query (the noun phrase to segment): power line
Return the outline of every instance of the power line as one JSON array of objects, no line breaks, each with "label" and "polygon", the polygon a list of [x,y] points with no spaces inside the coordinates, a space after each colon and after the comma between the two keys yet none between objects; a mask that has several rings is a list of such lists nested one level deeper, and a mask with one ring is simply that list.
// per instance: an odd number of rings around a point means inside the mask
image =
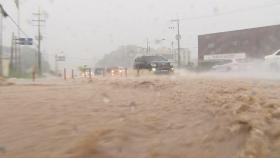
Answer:
[{"label": "power line", "polygon": [[[26,38],[30,38],[30,36],[22,29],[12,17],[8,14],[8,17],[11,21],[20,31]],[[34,42],[36,45],[38,44],[34,41]]]},{"label": "power line", "polygon": [[8,17],[13,23],[20,31],[22,33],[23,33],[24,36],[28,38],[29,37],[31,37],[27,35],[23,30],[17,23],[9,14]]},{"label": "power line", "polygon": [[[19,25],[13,17],[12,17],[9,13],[7,17],[11,20],[10,21],[16,26],[17,30],[18,28],[19,30],[26,38],[30,38],[30,37]],[[36,45],[39,44],[34,41],[34,42]],[[6,0],[4,1],[8,2]]]},{"label": "power line", "polygon": [[[12,16],[9,14],[8,13],[8,17],[11,21],[17,28],[17,30],[18,28],[20,32],[23,33],[26,38],[31,37],[26,34],[28,33],[25,33],[25,32],[19,25],[16,21],[17,20],[14,20]],[[4,1],[7,3],[7,1],[5,0]]]}]

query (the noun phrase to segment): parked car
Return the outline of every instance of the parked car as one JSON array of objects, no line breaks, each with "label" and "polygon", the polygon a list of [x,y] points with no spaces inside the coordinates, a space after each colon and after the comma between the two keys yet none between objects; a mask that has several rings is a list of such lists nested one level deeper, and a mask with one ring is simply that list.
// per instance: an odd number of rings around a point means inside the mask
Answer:
[{"label": "parked car", "polygon": [[103,75],[105,72],[105,68],[96,68],[94,71],[94,75],[97,76]]},{"label": "parked car", "polygon": [[280,70],[280,50],[277,50],[276,52],[271,55],[265,56],[265,63],[269,65],[272,69],[276,70]]},{"label": "parked car", "polygon": [[141,56],[136,58],[134,64],[134,69],[146,69],[155,72],[173,72],[174,70],[172,65],[168,60],[163,57],[158,55],[153,55],[155,56]]}]

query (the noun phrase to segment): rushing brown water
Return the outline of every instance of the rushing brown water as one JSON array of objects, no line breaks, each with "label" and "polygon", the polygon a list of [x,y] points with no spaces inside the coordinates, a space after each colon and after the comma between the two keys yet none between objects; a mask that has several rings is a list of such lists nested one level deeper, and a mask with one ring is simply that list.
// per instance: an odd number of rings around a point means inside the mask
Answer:
[{"label": "rushing brown water", "polygon": [[133,158],[221,158],[277,158],[280,154],[280,82],[270,80],[212,79],[207,79],[203,77],[179,78],[150,78],[143,79],[97,79],[90,83],[78,81],[74,82],[31,85],[0,86],[0,158],[7,158]]}]

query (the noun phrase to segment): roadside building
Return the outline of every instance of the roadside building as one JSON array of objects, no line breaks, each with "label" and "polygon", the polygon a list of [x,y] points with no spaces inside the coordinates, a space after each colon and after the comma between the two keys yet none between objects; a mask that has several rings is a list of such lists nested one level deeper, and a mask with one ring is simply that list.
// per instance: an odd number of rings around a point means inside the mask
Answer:
[{"label": "roadside building", "polygon": [[1,58],[0,60],[2,60],[2,71],[4,77],[8,77],[9,76],[10,64],[10,57],[7,55],[9,54],[3,53],[2,59]]},{"label": "roadside building", "polygon": [[280,25],[272,25],[274,26],[269,26],[240,30],[225,32],[216,33],[201,35],[198,36],[198,57],[199,63],[203,63],[205,56],[209,56],[213,55],[216,56],[220,54],[236,54],[245,53],[246,57],[250,59],[264,59],[265,56],[271,54],[280,48]]}]

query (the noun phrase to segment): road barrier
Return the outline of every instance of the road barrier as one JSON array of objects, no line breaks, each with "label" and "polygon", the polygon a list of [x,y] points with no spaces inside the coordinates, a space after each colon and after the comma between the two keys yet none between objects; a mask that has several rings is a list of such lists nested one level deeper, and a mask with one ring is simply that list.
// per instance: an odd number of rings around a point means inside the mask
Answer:
[{"label": "road barrier", "polygon": [[35,82],[36,80],[36,70],[35,66],[33,66],[32,71],[32,81]]},{"label": "road barrier", "polygon": [[127,71],[128,71],[126,67],[125,70],[125,76],[126,78],[128,74]]},{"label": "road barrier", "polygon": [[137,77],[141,76],[140,75],[140,69],[137,69]]},{"label": "road barrier", "polygon": [[89,81],[92,81],[92,70],[93,69],[89,68]]},{"label": "road barrier", "polygon": [[72,71],[71,76],[73,80],[75,80],[74,73],[74,69],[72,69]]},{"label": "road barrier", "polygon": [[65,67],[64,69],[64,79],[66,82],[67,78],[67,72]]}]

